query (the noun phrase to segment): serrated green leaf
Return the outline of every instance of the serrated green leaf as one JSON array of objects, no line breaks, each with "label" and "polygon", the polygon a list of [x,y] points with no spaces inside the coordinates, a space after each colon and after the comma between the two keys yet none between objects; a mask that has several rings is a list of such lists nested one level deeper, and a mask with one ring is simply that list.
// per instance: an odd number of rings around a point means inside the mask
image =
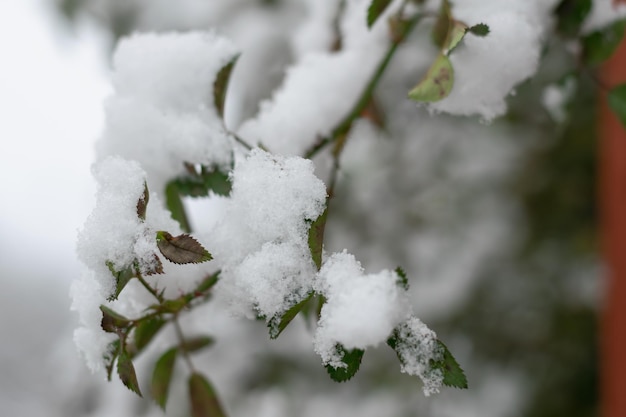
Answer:
[{"label": "serrated green leaf", "polygon": [[324,234],[327,217],[327,206],[324,211],[310,226],[308,236],[308,244],[312,258],[318,270],[321,269],[323,248]]},{"label": "serrated green leaf", "polygon": [[213,337],[207,336],[195,336],[197,337],[188,338],[179,346],[180,350],[190,353],[196,352],[202,349],[212,345],[215,341]]},{"label": "serrated green leaf", "polygon": [[182,230],[188,233],[191,231],[190,225],[181,196],[181,194],[178,188],[176,181],[171,181],[166,185],[165,196],[166,205],[171,214],[171,217],[178,222]]},{"label": "serrated green leaf", "polygon": [[177,264],[201,263],[212,260],[212,255],[196,240],[188,234],[183,234],[175,237],[165,231],[158,231],[156,236],[157,242],[157,246],[164,257],[170,261]]},{"label": "serrated green leaf", "polygon": [[102,313],[101,326],[104,331],[114,333],[118,333],[118,331],[127,328],[131,323],[131,321],[122,315],[101,304],[100,309]]},{"label": "serrated green leaf", "polygon": [[138,200],[136,210],[137,208],[137,214],[140,219],[140,220],[144,221],[146,218],[146,213],[147,207],[149,200],[149,193],[148,189],[147,184],[148,183],[144,182],[144,191],[142,195]]},{"label": "serrated green leaf", "polygon": [[112,373],[115,362],[120,352],[120,340],[118,339],[108,345],[106,353],[104,357],[106,373],[107,373],[107,380],[111,382]]},{"label": "serrated green leaf", "polygon": [[165,410],[168,397],[169,388],[172,376],[178,349],[176,348],[171,348],[161,355],[157,361],[154,368],[151,381],[151,393],[152,397],[161,408],[163,410]]},{"label": "serrated green leaf", "polygon": [[396,267],[395,271],[399,278],[397,284],[405,290],[408,291],[409,288],[409,284],[407,276],[405,272],[401,267]]},{"label": "serrated green leaf", "polygon": [[608,94],[607,100],[610,107],[624,126],[626,128],[626,84],[621,84],[611,90]]},{"label": "serrated green leaf", "polygon": [[190,377],[188,382],[190,399],[191,401],[191,412],[193,417],[226,417],[226,416],[211,385],[204,376],[194,371]]},{"label": "serrated green leaf", "polygon": [[141,321],[135,328],[134,337],[135,347],[138,352],[142,350],[151,342],[154,337],[165,324],[165,320],[158,317],[153,318]]},{"label": "serrated green leaf", "polygon": [[597,65],[605,61],[611,57],[623,38],[626,27],[626,18],[615,22],[604,29],[590,33],[581,39],[583,54],[583,59],[590,65]]},{"label": "serrated green leaf", "polygon": [[114,277],[116,282],[115,289],[114,293],[108,297],[108,301],[112,301],[118,298],[120,293],[132,278],[136,277],[136,273],[133,267],[128,267],[121,271],[116,271],[114,266],[112,262],[108,261],[107,260],[106,264],[108,268],[111,272]]},{"label": "serrated green leaf", "polygon": [[435,102],[447,97],[452,89],[454,82],[454,74],[452,66],[447,56],[442,53],[440,53],[435,60],[429,69],[426,75],[408,94],[411,99],[420,102]]},{"label": "serrated green leaf", "polygon": [[268,323],[269,331],[271,339],[276,339],[289,324],[305,306],[309,302],[313,296],[313,293],[301,301],[294,305],[290,308],[282,315],[273,317]]},{"label": "serrated green leaf", "polygon": [[358,372],[364,353],[364,351],[360,349],[355,349],[348,351],[342,346],[338,345],[337,349],[342,356],[342,362],[347,366],[342,368],[335,368],[330,365],[326,365],[325,367],[329,375],[336,382],[344,382],[350,379]]},{"label": "serrated green leaf", "polygon": [[487,36],[490,32],[490,30],[489,26],[483,23],[479,23],[469,28],[468,31],[472,34],[481,37]]},{"label": "serrated green leaf", "polygon": [[214,103],[217,111],[220,117],[223,118],[224,114],[225,101],[229,82],[232,71],[240,55],[237,55],[223,67],[219,71],[214,82],[213,88],[214,98]]},{"label": "serrated green leaf", "polygon": [[118,358],[117,367],[117,371],[118,375],[125,386],[129,389],[134,392],[141,397],[142,396],[137,379],[134,367],[132,361],[129,356],[126,352],[121,352]]},{"label": "serrated green leaf", "polygon": [[438,340],[437,341],[438,346],[442,351],[442,359],[439,361],[431,361],[431,364],[434,369],[441,369],[443,373],[443,384],[447,386],[463,389],[468,389],[468,382],[464,372],[456,360],[452,355],[444,343]]},{"label": "serrated green leaf", "polygon": [[391,4],[392,0],[373,0],[370,5],[368,9],[367,18],[367,22],[368,28],[371,28],[377,20],[383,13],[387,7]]},{"label": "serrated green leaf", "polygon": [[592,9],[592,0],[562,0],[555,10],[558,20],[557,28],[559,32],[568,37],[573,37],[578,35],[581,26]]}]

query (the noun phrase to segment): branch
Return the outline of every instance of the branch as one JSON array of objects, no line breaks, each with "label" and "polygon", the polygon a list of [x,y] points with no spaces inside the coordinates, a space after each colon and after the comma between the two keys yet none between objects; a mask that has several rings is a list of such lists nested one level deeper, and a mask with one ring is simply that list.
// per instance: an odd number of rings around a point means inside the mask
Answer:
[{"label": "branch", "polygon": [[375,71],[353,108],[342,120],[329,136],[322,138],[307,151],[305,153],[304,157],[308,159],[312,158],[329,144],[335,141],[341,135],[348,133],[353,123],[361,114],[367,106],[371,99],[374,91],[381,79],[395,53],[400,45],[416,25],[425,15],[421,14],[417,14],[399,28],[400,32],[393,36],[392,43],[389,49]]}]

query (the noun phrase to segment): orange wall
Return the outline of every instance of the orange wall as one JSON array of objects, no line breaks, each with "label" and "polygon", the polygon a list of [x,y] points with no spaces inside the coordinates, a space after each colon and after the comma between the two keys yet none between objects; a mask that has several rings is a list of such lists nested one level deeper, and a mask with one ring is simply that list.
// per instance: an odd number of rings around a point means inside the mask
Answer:
[{"label": "orange wall", "polygon": [[[603,417],[626,417],[626,130],[609,110],[604,95],[601,100],[601,112],[599,118],[599,131],[601,136],[600,149],[600,206],[604,252],[608,268],[608,283],[606,287],[604,316],[602,320],[601,353],[601,396]],[[626,39],[611,60],[604,67],[602,77],[605,83],[610,86],[626,82]]]}]

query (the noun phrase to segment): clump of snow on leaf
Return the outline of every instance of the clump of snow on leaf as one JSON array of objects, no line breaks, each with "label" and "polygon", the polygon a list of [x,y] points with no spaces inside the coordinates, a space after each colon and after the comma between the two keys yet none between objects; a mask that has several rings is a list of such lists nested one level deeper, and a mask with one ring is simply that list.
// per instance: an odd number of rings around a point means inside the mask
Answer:
[{"label": "clump of snow on leaf", "polygon": [[236,56],[237,52],[231,42],[212,33],[192,32],[191,33],[137,34],[121,40],[113,57],[113,85],[115,94],[106,101],[106,130],[98,146],[99,156],[116,155],[139,161],[148,174],[148,183],[152,189],[162,192],[167,181],[184,172],[184,162],[205,164],[227,168],[231,160],[231,142],[213,103],[213,86],[217,73]]},{"label": "clump of snow on leaf", "polygon": [[366,275],[360,264],[353,256],[345,252],[332,255],[323,265],[316,280],[315,290],[324,295],[327,301],[323,306],[314,342],[316,351],[322,358],[323,362],[337,368],[344,366],[335,345],[340,344],[348,349],[373,347],[387,340],[394,328],[409,315],[411,311],[406,292],[399,283],[400,278],[395,272],[384,270],[377,274]]},{"label": "clump of snow on leaf", "polygon": [[313,173],[314,167],[311,161],[296,157],[276,156],[255,148],[244,160],[237,163],[232,173],[232,193],[224,211],[225,215],[208,235],[212,242],[214,259],[222,268],[222,278],[216,289],[228,298],[235,312],[247,314],[252,306],[260,313],[268,318],[286,309],[310,289],[315,270],[308,247],[308,232],[310,225],[324,210],[326,197],[326,186]]},{"label": "clump of snow on leaf", "polygon": [[[121,270],[131,265],[137,256],[134,249],[138,239],[144,237],[145,224],[142,223],[137,214],[137,203],[143,194],[146,175],[137,162],[125,160],[119,157],[110,157],[93,167],[93,173],[98,185],[98,190],[96,206],[84,225],[83,230],[79,233],[77,246],[79,258],[89,268],[97,272],[100,284],[107,296],[112,292],[115,284],[113,276],[106,265],[110,261],[116,270]],[[147,265],[151,264],[151,259],[145,252],[140,254],[139,261]]]},{"label": "clump of snow on leaf", "polygon": [[433,368],[431,364],[431,360],[436,362],[442,359],[443,352],[437,342],[437,335],[416,317],[411,317],[397,328],[395,333],[396,341],[395,350],[399,357],[401,364],[401,371],[410,375],[417,376],[422,380],[424,394],[428,396],[434,393],[438,393],[443,381],[443,373],[441,369]]},{"label": "clump of snow on leaf", "polygon": [[505,113],[507,108],[505,100],[517,85],[531,76],[537,71],[545,32],[552,24],[551,15],[557,0],[514,0],[495,2],[486,2],[482,0],[463,0],[454,2],[452,16],[470,26],[483,23],[489,26],[491,32],[483,38],[468,33],[461,44],[449,56],[454,69],[454,85],[449,96],[443,100],[429,105],[432,110],[458,115],[478,115],[488,121]]}]

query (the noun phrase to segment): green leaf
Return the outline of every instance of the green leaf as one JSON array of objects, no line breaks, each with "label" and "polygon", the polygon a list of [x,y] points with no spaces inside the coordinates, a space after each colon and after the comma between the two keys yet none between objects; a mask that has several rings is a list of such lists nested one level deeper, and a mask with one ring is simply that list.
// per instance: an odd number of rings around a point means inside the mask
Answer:
[{"label": "green leaf", "polygon": [[408,291],[409,287],[409,284],[408,279],[405,272],[401,267],[396,267],[395,271],[399,278],[397,284],[405,290]]},{"label": "green leaf", "polygon": [[490,33],[490,29],[489,26],[483,23],[479,23],[469,28],[468,30],[471,34],[482,37],[486,36]]},{"label": "green leaf", "polygon": [[122,315],[103,305],[101,305],[100,308],[102,315],[101,326],[104,331],[114,333],[118,333],[118,331],[127,328],[131,323],[131,321]]},{"label": "green leaf", "polygon": [[212,169],[202,166],[199,173],[195,173],[191,175],[177,178],[172,183],[176,185],[176,189],[180,195],[195,197],[205,197],[209,195],[209,191],[212,191],[216,194],[226,196],[230,194],[232,187],[228,174],[221,172],[218,168]]},{"label": "green leaf", "polygon": [[186,213],[178,186],[178,185],[175,181],[171,181],[166,185],[165,195],[166,205],[171,214],[172,218],[178,222],[182,230],[189,233],[191,230],[190,224],[188,219]]},{"label": "green leaf", "polygon": [[364,351],[360,349],[354,349],[347,352],[342,345],[337,345],[337,349],[342,356],[342,361],[347,367],[335,368],[330,365],[325,366],[327,371],[332,379],[337,382],[344,382],[352,378],[358,372],[364,353]]},{"label": "green leaf", "polygon": [[204,293],[211,289],[218,281],[219,279],[220,271],[217,271],[217,272],[213,274],[208,276],[202,281],[198,285],[194,291],[194,293]]},{"label": "green leaf", "polygon": [[179,346],[180,350],[190,353],[196,352],[202,349],[212,345],[215,341],[213,337],[207,336],[198,336],[186,339],[183,343]]},{"label": "green leaf", "polygon": [[155,305],[155,310],[162,312],[174,314],[178,313],[180,311],[188,305],[190,299],[186,294],[175,299],[164,300],[161,304]]},{"label": "green leaf", "polygon": [[591,10],[593,0],[562,0],[555,10],[558,20],[557,28],[559,32],[568,37],[574,37],[578,35],[582,24]]},{"label": "green leaf", "polygon": [[137,214],[139,218],[143,221],[146,219],[146,213],[147,207],[149,200],[149,193],[148,189],[147,184],[148,183],[144,182],[144,190],[143,194],[138,201],[136,209],[137,209]]},{"label": "green leaf", "polygon": [[612,89],[609,93],[607,99],[610,107],[624,126],[626,129],[626,83],[618,86]]},{"label": "green leaf", "polygon": [[137,379],[134,367],[131,360],[129,356],[126,352],[121,352],[118,358],[117,369],[118,375],[125,386],[135,393],[141,397],[142,396]]},{"label": "green leaf", "polygon": [[212,387],[206,378],[195,371],[190,377],[188,382],[190,399],[191,401],[191,412],[193,417],[227,417],[224,412]]},{"label": "green leaf", "polygon": [[626,27],[626,19],[617,21],[605,28],[591,33],[582,38],[583,59],[590,65],[597,65],[605,61],[611,57],[623,38]]},{"label": "green leaf", "polygon": [[442,350],[442,359],[439,361],[431,361],[432,369],[441,369],[444,375],[443,384],[447,386],[463,389],[468,389],[468,382],[463,370],[443,342],[437,340],[438,347]]},{"label": "green leaf", "polygon": [[391,4],[392,0],[373,0],[368,9],[367,18],[367,22],[368,28],[371,28],[377,20],[383,13],[387,7]]},{"label": "green leaf", "polygon": [[229,82],[232,71],[240,55],[237,55],[221,69],[218,73],[214,82],[213,88],[214,98],[214,103],[217,111],[220,117],[223,118],[224,114],[225,101]]},{"label": "green leaf", "polygon": [[313,297],[313,294],[311,294],[290,308],[281,316],[276,316],[271,319],[268,324],[270,336],[271,339],[276,339],[289,324]]},{"label": "green leaf", "polygon": [[183,234],[175,237],[165,231],[158,231],[156,236],[157,242],[157,246],[164,257],[170,261],[177,264],[201,263],[211,260],[212,256],[200,243],[188,234]]},{"label": "green leaf", "polygon": [[420,102],[435,102],[447,97],[452,89],[454,82],[454,72],[448,57],[442,53],[440,53],[428,71],[426,75],[408,94],[411,99]]},{"label": "green leaf", "polygon": [[151,393],[152,397],[164,412],[168,397],[168,393],[178,350],[177,348],[171,348],[164,353],[157,361],[154,368],[151,381]]},{"label": "green leaf", "polygon": [[120,340],[118,339],[109,344],[106,353],[104,357],[105,364],[105,368],[107,373],[107,380],[110,382],[115,361],[120,353]]},{"label": "green leaf", "polygon": [[450,22],[448,33],[444,46],[443,51],[444,55],[449,55],[452,51],[461,41],[464,37],[468,29],[467,25],[459,21],[454,20]]},{"label": "green leaf", "polygon": [[136,327],[134,334],[135,347],[138,352],[144,349],[151,341],[163,326],[166,322],[162,319],[158,317],[157,317],[141,321]]},{"label": "green leaf", "polygon": [[309,230],[308,239],[308,243],[312,258],[318,270],[321,268],[322,260],[323,247],[324,233],[327,217],[327,206],[324,211],[311,225]]},{"label": "green leaf", "polygon": [[132,266],[126,268],[121,271],[116,271],[114,266],[112,262],[108,261],[105,263],[112,274],[115,278],[116,284],[114,293],[108,297],[108,301],[112,301],[118,298],[121,292],[131,279],[135,277],[136,273]]},{"label": "green leaf", "polygon": [[451,15],[450,4],[448,0],[443,0],[441,4],[440,11],[438,15],[431,34],[434,44],[439,48],[443,49],[448,35],[450,23],[452,19]]}]

